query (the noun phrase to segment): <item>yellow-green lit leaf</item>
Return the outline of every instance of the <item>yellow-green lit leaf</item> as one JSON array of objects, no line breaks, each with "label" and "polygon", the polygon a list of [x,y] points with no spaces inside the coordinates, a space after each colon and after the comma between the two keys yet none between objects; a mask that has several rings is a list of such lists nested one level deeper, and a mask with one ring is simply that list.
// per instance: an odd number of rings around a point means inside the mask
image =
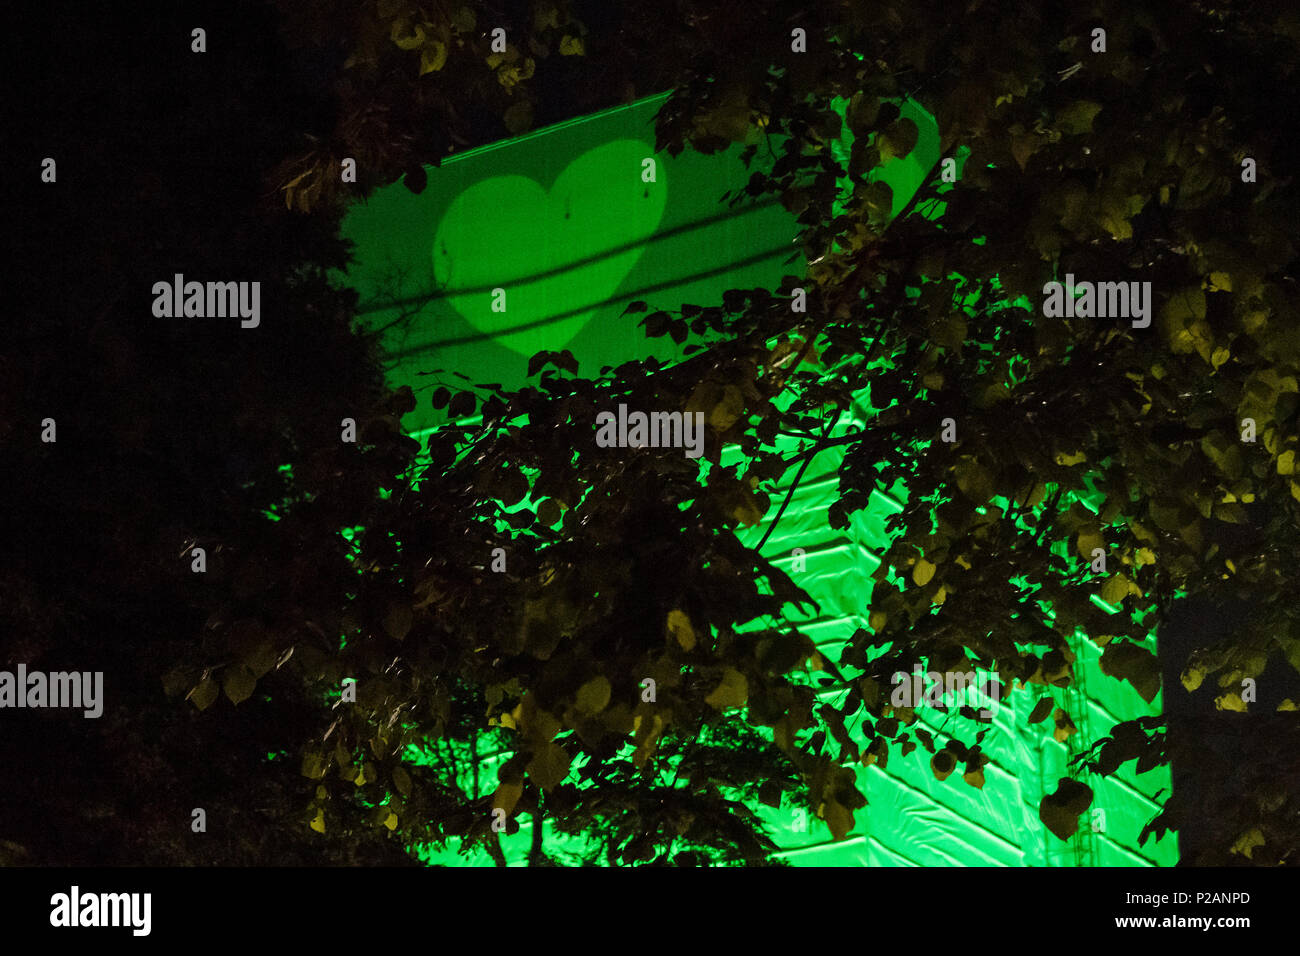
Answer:
[{"label": "yellow-green lit leaf", "polygon": [[1253,309],[1245,312],[1241,317],[1242,329],[1249,335],[1257,337],[1268,328],[1269,311],[1264,309]]},{"label": "yellow-green lit leaf", "polygon": [[1035,507],[1044,499],[1046,492],[1046,483],[1039,481],[1035,481],[1032,487],[1029,491],[1027,497],[1021,497],[1024,493],[1023,490],[1018,492],[1014,502],[1018,507]]},{"label": "yellow-green lit leaf", "polygon": [[319,808],[310,824],[311,829],[319,833],[325,833],[326,829],[324,810]]},{"label": "yellow-green lit leaf", "polygon": [[955,770],[957,763],[956,758],[951,751],[944,749],[934,754],[930,763],[932,772],[938,781],[944,781]]},{"label": "yellow-green lit leaf", "polygon": [[729,667],[724,671],[721,683],[706,697],[706,703],[719,710],[743,706],[748,698],[748,683],[746,677],[734,668]]},{"label": "yellow-green lit leaf", "polygon": [[1161,687],[1161,675],[1159,663],[1155,655],[1134,643],[1125,641],[1113,641],[1106,645],[1099,663],[1103,673],[1130,683],[1147,703],[1153,702]]},{"label": "yellow-green lit leaf", "polygon": [[433,603],[441,600],[445,597],[444,582],[435,576],[429,576],[415,585],[415,594],[422,599],[412,607],[414,609],[422,609]]},{"label": "yellow-green lit leaf", "polygon": [[182,665],[178,665],[166,673],[162,679],[163,689],[166,696],[174,697],[190,686],[193,675],[191,670]]},{"label": "yellow-green lit leaf", "polygon": [[757,524],[762,518],[763,512],[759,507],[752,494],[746,489],[742,489],[737,496],[736,504],[731,512],[731,517],[740,524],[747,527]]},{"label": "yellow-green lit leaf", "polygon": [[255,678],[259,679],[274,668],[279,659],[279,655],[275,648],[269,643],[263,642],[252,649],[242,660],[243,665],[250,671]]},{"label": "yellow-green lit leaf", "polygon": [[223,688],[228,698],[236,705],[247,699],[252,693],[256,686],[256,679],[250,671],[241,665],[236,665],[228,668],[223,676]]},{"label": "yellow-green lit leaf", "polygon": [[1129,220],[1140,208],[1135,210],[1127,199],[1122,197],[1111,196],[1103,204],[1098,219],[1103,228],[1116,240],[1124,240],[1132,237],[1132,228]]},{"label": "yellow-green lit leaf", "polygon": [[219,696],[220,690],[216,681],[210,678],[205,678],[191,691],[189,697],[200,711],[207,709]]},{"label": "yellow-green lit leaf", "polygon": [[560,732],[562,725],[560,720],[550,713],[537,707],[535,698],[529,695],[516,710],[515,716],[527,738],[536,743],[549,742]]},{"label": "yellow-green lit leaf", "polygon": [[1242,504],[1234,502],[1230,503],[1221,502],[1213,504],[1213,515],[1216,520],[1237,524],[1246,522],[1247,514]]},{"label": "yellow-green lit leaf", "polygon": [[711,414],[714,407],[721,402],[724,392],[724,386],[716,382],[710,381],[703,381],[696,385],[684,408],[685,413],[692,415],[698,412],[704,413],[707,419]]},{"label": "yellow-green lit leaf", "polygon": [[423,45],[421,52],[421,63],[419,72],[420,76],[433,72],[441,70],[447,61],[448,51],[446,44],[436,39],[431,39]]},{"label": "yellow-green lit leaf", "polygon": [[1090,195],[1085,187],[1080,183],[1071,181],[1064,185],[1057,201],[1061,226],[1073,232],[1079,232],[1085,229]]},{"label": "yellow-green lit leaf", "polygon": [[880,97],[863,91],[853,94],[845,114],[848,127],[854,136],[860,136],[869,131],[874,125],[880,110]]},{"label": "yellow-green lit leaf", "polygon": [[1189,693],[1197,690],[1202,684],[1207,672],[1204,665],[1188,665],[1181,676],[1181,682],[1185,688]]},{"label": "yellow-green lit leaf", "polygon": [[563,55],[567,56],[574,55],[583,55],[585,51],[584,44],[582,38],[577,36],[564,36],[561,40],[559,46],[559,52]]},{"label": "yellow-green lit leaf", "polygon": [[933,577],[937,567],[932,563],[922,557],[917,562],[913,570],[913,580],[919,586],[925,586]]},{"label": "yellow-green lit leaf", "polygon": [[726,431],[739,419],[744,409],[744,396],[740,389],[733,385],[724,385],[716,403],[707,413],[707,421],[710,426],[719,431]]},{"label": "yellow-green lit leaf", "polygon": [[934,324],[931,329],[931,338],[933,343],[938,346],[955,350],[962,346],[968,333],[968,325],[965,315],[958,313],[952,313]]},{"label": "yellow-green lit leaf", "polygon": [[1102,108],[1101,104],[1088,100],[1078,100],[1069,104],[1056,114],[1056,126],[1064,133],[1070,135],[1076,135],[1090,132],[1095,117]]},{"label": "yellow-green lit leaf", "polygon": [[1082,452],[1066,453],[1058,452],[1055,457],[1055,464],[1063,466],[1072,466],[1085,462],[1087,456]]},{"label": "yellow-green lit leaf", "polygon": [[983,505],[992,497],[995,490],[992,475],[976,458],[964,458],[956,465],[956,477],[958,486],[964,495],[977,504]]},{"label": "yellow-green lit leaf", "polygon": [[1294,393],[1300,390],[1296,376],[1285,374],[1274,368],[1265,368],[1256,373],[1256,378],[1273,392],[1282,393]]},{"label": "yellow-green lit leaf", "polygon": [[310,751],[304,754],[301,769],[301,774],[310,779],[320,780],[324,777],[328,768],[327,758],[319,752]]},{"label": "yellow-green lit leaf", "polygon": [[846,807],[832,799],[826,803],[823,812],[824,819],[831,831],[833,840],[838,841],[842,840],[851,832],[854,822],[853,813]]},{"label": "yellow-green lit leaf", "polygon": [[1300,639],[1288,637],[1278,637],[1277,640],[1286,656],[1287,660],[1291,667],[1300,673]]},{"label": "yellow-green lit leaf", "polygon": [[402,50],[414,50],[424,45],[426,38],[426,33],[423,25],[415,25],[413,29],[406,18],[400,18],[394,21],[391,30],[391,37],[394,43]]},{"label": "yellow-green lit leaf", "polygon": [[1100,594],[1101,599],[1109,604],[1118,606],[1134,589],[1134,583],[1124,574],[1112,574],[1103,585]]},{"label": "yellow-green lit leaf", "polygon": [[863,190],[863,200],[870,219],[878,222],[888,218],[892,210],[893,200],[892,188],[882,180],[872,183]]},{"label": "yellow-green lit leaf", "polygon": [[1099,548],[1105,550],[1106,546],[1104,538],[1099,531],[1090,529],[1079,532],[1077,539],[1077,550],[1085,560],[1092,561],[1093,551]]},{"label": "yellow-green lit leaf", "polygon": [[1065,743],[1071,735],[1077,732],[1077,727],[1064,709],[1057,708],[1053,715],[1055,726],[1052,737],[1059,743]]},{"label": "yellow-green lit leaf", "polygon": [[1029,160],[1044,140],[1031,131],[1013,132],[1011,139],[1011,151],[1014,159],[1021,170],[1025,169]]},{"label": "yellow-green lit leaf", "polygon": [[558,501],[553,498],[547,498],[538,506],[538,520],[544,525],[548,527],[552,526],[559,522],[562,516],[562,510]]},{"label": "yellow-green lit leaf", "polygon": [[404,602],[395,602],[389,609],[384,619],[383,624],[386,631],[393,638],[400,641],[406,636],[412,626],[413,614],[411,607]]},{"label": "yellow-green lit leaf", "polygon": [[1128,523],[1129,529],[1137,539],[1151,543],[1158,543],[1159,539],[1157,535],[1145,525],[1138,521],[1130,519]]},{"label": "yellow-green lit leaf", "polygon": [[409,796],[411,791],[411,779],[409,773],[402,766],[398,766],[393,769],[392,776],[394,785],[399,793],[403,796]]},{"label": "yellow-green lit leaf", "polygon": [[1165,531],[1172,532],[1179,531],[1185,524],[1190,514],[1184,512],[1176,501],[1155,499],[1150,502],[1149,511],[1152,519],[1158,527]]},{"label": "yellow-green lit leaf", "polygon": [[711,135],[720,137],[736,142],[742,142],[748,137],[751,126],[751,111],[745,98],[734,98],[727,100],[700,116],[697,124],[699,128]]},{"label": "yellow-green lit leaf", "polygon": [[633,756],[633,764],[639,769],[643,767],[654,752],[657,746],[658,739],[665,725],[661,715],[655,713],[650,720],[644,720],[641,714],[634,715],[633,731],[636,747]]},{"label": "yellow-green lit leaf", "polygon": [[1078,818],[1092,802],[1093,792],[1089,787],[1076,781],[1068,779],[1061,779],[1056,792],[1043,797],[1039,812],[1040,818],[1050,831],[1061,840],[1067,840],[1078,830]]},{"label": "yellow-green lit leaf", "polygon": [[536,4],[533,11],[534,21],[533,19],[534,31],[539,33],[548,28],[559,28],[559,13],[554,3],[548,1]]},{"label": "yellow-green lit leaf", "polygon": [[993,477],[978,459],[972,458],[967,458],[959,462],[957,468],[957,486],[962,489],[962,493],[977,505],[981,505],[993,496]]},{"label": "yellow-green lit leaf", "polygon": [[696,637],[688,616],[682,610],[674,609],[667,615],[667,626],[670,636],[675,639],[682,648],[688,652],[694,649],[696,642]]},{"label": "yellow-green lit leaf", "polygon": [[558,744],[551,742],[541,748],[528,765],[527,774],[532,781],[543,790],[550,790],[559,786],[567,775],[571,761],[569,754]]},{"label": "yellow-green lit leaf", "polygon": [[1171,333],[1181,330],[1186,330],[1199,320],[1204,320],[1206,313],[1206,303],[1204,291],[1198,287],[1190,286],[1177,291],[1169,298],[1161,310],[1161,318]]},{"label": "yellow-green lit leaf", "polygon": [[1244,713],[1248,710],[1246,702],[1244,701],[1239,692],[1234,691],[1220,695],[1215,700],[1216,709]]},{"label": "yellow-green lit leaf", "polygon": [[578,689],[576,704],[578,710],[586,714],[596,714],[602,711],[609,703],[612,691],[610,683],[602,674],[584,684]]},{"label": "yellow-green lit leaf", "polygon": [[915,123],[904,117],[900,117],[882,130],[878,135],[874,145],[879,149],[882,162],[888,162],[895,158],[902,158],[908,155],[916,145],[919,131]]},{"label": "yellow-green lit leaf", "polygon": [[763,639],[758,643],[757,656],[763,667],[777,673],[783,674],[813,658],[810,670],[824,670],[824,661],[816,651],[813,642],[804,635],[796,633],[787,633]]},{"label": "yellow-green lit leaf", "polygon": [[1242,457],[1240,443],[1219,430],[1215,430],[1202,437],[1201,444],[1202,452],[1228,477],[1235,480],[1240,478],[1244,473],[1244,462]]},{"label": "yellow-green lit leaf", "polygon": [[476,17],[472,8],[467,6],[463,6],[457,8],[451,19],[451,23],[455,30],[461,33],[469,33],[475,30],[476,22]]},{"label": "yellow-green lit leaf", "polygon": [[1260,828],[1251,828],[1240,836],[1235,842],[1231,849],[1232,853],[1244,856],[1248,859],[1252,858],[1253,848],[1265,845],[1265,840]]},{"label": "yellow-green lit leaf", "polygon": [[1046,718],[1052,711],[1054,706],[1054,699],[1050,696],[1043,696],[1036,703],[1028,717],[1028,724],[1034,724],[1040,722]]},{"label": "yellow-green lit leaf", "polygon": [[981,409],[987,409],[1000,402],[1005,401],[1010,398],[1010,391],[1005,383],[993,383],[978,389],[974,404]]},{"label": "yellow-green lit leaf", "polygon": [[523,782],[503,782],[498,785],[492,799],[492,809],[502,809],[507,817],[512,814],[523,790]]}]

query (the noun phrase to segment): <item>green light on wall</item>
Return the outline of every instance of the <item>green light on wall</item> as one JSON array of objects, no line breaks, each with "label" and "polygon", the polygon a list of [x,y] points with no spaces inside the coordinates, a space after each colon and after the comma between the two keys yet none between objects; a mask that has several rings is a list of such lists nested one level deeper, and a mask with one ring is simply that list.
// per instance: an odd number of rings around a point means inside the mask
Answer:
[{"label": "green light on wall", "polygon": [[[652,309],[676,310],[683,304],[715,304],[727,288],[777,287],[786,275],[803,275],[806,267],[794,217],[772,196],[730,205],[719,201],[726,193],[739,194],[767,157],[756,155],[751,169],[739,160],[740,146],[708,157],[689,150],[675,157],[655,151],[654,117],[667,93],[456,157],[429,171],[427,188],[417,196],[398,183],[380,190],[350,211],[341,230],[355,245],[355,261],[344,279],[359,292],[363,327],[383,331],[391,386],[410,385],[419,396],[441,381],[433,369],[460,372],[471,382],[497,382],[511,389],[525,384],[527,358],[539,350],[571,349],[585,375],[636,356],[678,361],[686,344],[645,337],[637,315],[622,314],[628,302],[644,299]],[[938,158],[938,132],[932,116],[910,101],[902,103],[902,115],[918,124],[919,137],[912,153],[870,172],[892,188],[895,214],[908,202]],[[409,433],[422,433],[444,419],[423,400],[402,421]],[[832,149],[847,156],[853,139],[848,132]],[[466,381],[446,378],[449,387]]]},{"label": "green light on wall", "polygon": [[[527,356],[541,349],[571,348],[584,376],[635,357],[678,358],[678,347],[666,339],[648,340],[623,309],[628,301],[645,299],[653,310],[719,302],[725,289],[779,285],[783,276],[806,271],[793,217],[772,199],[730,208],[718,198],[744,188],[751,172],[737,158],[739,147],[711,157],[688,152],[674,158],[654,153],[653,116],[665,97],[659,96],[458,157],[429,172],[429,187],[417,197],[400,185],[381,190],[349,216],[343,232],[357,243],[357,264],[349,277],[361,296],[367,327],[384,328],[394,386],[409,384],[421,397],[437,378],[421,374],[438,367],[511,388],[524,384]],[[861,770],[871,804],[850,841],[834,845],[815,818],[798,825],[794,808],[755,807],[795,865],[1071,865],[1086,857],[1110,866],[1173,862],[1172,839],[1138,850],[1135,837],[1169,776],[1121,774],[1098,795],[1109,809],[1112,829],[1091,856],[1044,836],[1036,812],[1042,784],[1063,774],[1070,750],[1027,727],[1028,695],[1021,695],[1000,719],[988,749],[998,760],[984,790],[937,785],[927,768],[913,759]],[[843,535],[827,531],[825,517],[841,452],[822,455],[763,552],[788,570],[792,547],[806,547],[808,568],[799,577],[825,608],[822,618],[799,623],[823,648],[836,648],[863,620],[880,554],[889,546],[883,520],[907,498],[904,487],[876,494]],[[914,103],[902,103],[900,114],[918,124],[918,142],[912,153],[870,172],[869,179],[890,184],[895,217],[937,167],[939,140],[933,117]],[[1092,713],[1092,737],[1120,719],[1152,712],[1129,688],[1099,674],[1095,654],[1079,661],[1095,675],[1086,695],[1076,692],[1068,707]],[[502,843],[508,861],[526,860],[531,820]],[[440,420],[424,400],[403,424],[420,437]],[[502,754],[484,756],[477,792],[492,787]],[[547,833],[546,852],[561,854],[582,844]],[[936,220],[947,205],[940,198],[917,206],[917,214]],[[464,857],[420,849],[422,859],[465,866]],[[853,141],[848,131],[833,148],[845,163]],[[494,288],[505,290],[505,311],[494,310]],[[642,178],[646,158],[655,159],[654,182]],[[744,532],[753,545],[766,529],[761,524]],[[968,153],[957,152],[958,176]],[[483,855],[469,865],[491,865]]]},{"label": "green light on wall", "polygon": [[[643,141],[622,139],[586,150],[565,167],[548,191],[533,178],[513,174],[480,180],[455,198],[439,223],[432,251],[435,281],[446,290],[446,301],[470,324],[526,358],[541,350],[562,350],[601,311],[633,269],[664,215],[669,187],[666,169],[661,173]],[[642,167],[647,158],[655,169]]]}]

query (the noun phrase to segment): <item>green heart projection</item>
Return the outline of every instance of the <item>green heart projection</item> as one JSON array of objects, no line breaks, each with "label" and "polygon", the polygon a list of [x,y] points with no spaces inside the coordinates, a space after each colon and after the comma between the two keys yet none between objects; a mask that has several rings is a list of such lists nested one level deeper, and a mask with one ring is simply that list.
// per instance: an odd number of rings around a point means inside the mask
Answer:
[{"label": "green heart projection", "polygon": [[[428,169],[428,185],[418,196],[399,183],[378,190],[348,211],[341,231],[355,245],[353,262],[343,279],[359,293],[361,325],[381,333],[392,387],[411,386],[421,400],[438,384],[499,383],[514,389],[526,383],[528,358],[540,350],[571,349],[585,376],[632,358],[651,356],[665,362],[680,358],[685,345],[665,337],[648,339],[639,325],[642,314],[624,312],[629,301],[644,300],[650,310],[716,303],[728,288],[776,287],[786,274],[803,274],[795,219],[774,199],[747,200],[735,206],[719,202],[724,193],[742,191],[752,173],[739,158],[740,147],[707,156],[689,150],[675,157],[655,151],[654,118],[666,94],[445,159],[441,167]],[[423,399],[402,421],[417,436],[440,421],[443,415]]]},{"label": "green heart projection", "polygon": [[[727,288],[778,287],[786,275],[804,275],[805,264],[794,217],[772,197],[748,198],[734,205],[720,201],[724,194],[742,194],[753,170],[765,164],[765,141],[750,167],[740,160],[741,146],[707,156],[688,150],[674,157],[655,151],[654,119],[665,94],[451,157],[428,171],[428,186],[417,196],[400,183],[385,187],[349,210],[342,232],[355,243],[354,261],[344,279],[360,294],[361,324],[382,333],[392,386],[410,385],[419,396],[442,384],[489,382],[516,388],[525,384],[528,358],[540,350],[571,349],[584,376],[639,356],[673,362],[687,344],[643,335],[639,314],[625,314],[626,303],[643,299],[651,310],[718,303]],[[906,204],[938,157],[938,134],[933,118],[917,104],[903,103],[901,116],[920,131],[913,152],[870,172],[891,187],[895,214]],[[423,401],[402,422],[412,433],[424,432],[443,416]],[[846,124],[842,141],[831,146],[845,163],[853,142]]]},{"label": "green heart projection", "polygon": [[645,142],[623,138],[589,150],[568,164],[548,192],[534,179],[515,175],[483,179],[456,197],[440,222],[432,249],[435,279],[447,301],[467,322],[525,358],[542,349],[562,349],[604,308],[642,256],[645,241],[656,232],[665,209],[668,186],[665,176],[656,169],[653,183],[644,181],[643,162],[650,157]]}]

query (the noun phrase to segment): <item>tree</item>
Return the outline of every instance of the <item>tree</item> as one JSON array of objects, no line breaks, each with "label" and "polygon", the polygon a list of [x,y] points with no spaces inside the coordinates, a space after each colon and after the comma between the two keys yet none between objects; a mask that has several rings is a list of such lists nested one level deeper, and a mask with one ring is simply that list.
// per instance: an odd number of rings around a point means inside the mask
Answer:
[{"label": "tree", "polygon": [[[1189,689],[1214,676],[1221,709],[1241,710],[1270,661],[1294,671],[1298,635],[1289,609],[1299,486],[1292,481],[1299,344],[1292,333],[1294,246],[1286,237],[1296,195],[1281,172],[1295,133],[1276,122],[1269,103],[1294,85],[1295,18],[1278,4],[1192,5],[1165,13],[1105,4],[1096,13],[1018,3],[988,4],[957,24],[920,4],[807,10],[792,18],[750,8],[742,56],[733,53],[725,6],[697,12],[671,45],[688,68],[659,117],[660,148],[709,150],[762,129],[781,151],[758,164],[749,194],[777,193],[806,227],[808,314],[793,313],[782,300],[792,289],[735,291],[720,305],[655,316],[654,332],[689,330],[710,340],[704,355],[671,368],[633,361],[594,382],[546,373],[538,388],[486,396],[482,431],[438,435],[424,491],[394,499],[433,511],[470,555],[445,544],[424,576],[412,572],[427,556],[398,510],[366,536],[380,541],[379,594],[412,612],[409,635],[364,638],[420,673],[411,639],[440,648],[437,673],[454,673],[514,726],[495,805],[511,809],[543,797],[558,823],[619,820],[631,805],[562,781],[573,759],[587,759],[583,773],[640,793],[637,858],[664,859],[694,832],[672,828],[668,798],[647,817],[644,804],[662,794],[658,766],[714,811],[724,807],[709,781],[739,788],[753,768],[700,766],[695,727],[770,727],[778,785],[788,762],[837,836],[861,801],[842,765],[909,748],[915,715],[880,694],[891,673],[921,659],[940,670],[980,664],[1010,684],[1066,685],[1078,634],[1104,647],[1103,667],[1151,700],[1160,689],[1159,662],[1142,644],[1181,601],[1240,596],[1245,616],[1224,642],[1197,655],[1182,681]],[[742,635],[736,628],[800,595],[756,553],[735,547],[728,530],[767,511],[766,489],[792,466],[771,447],[776,432],[812,426],[815,449],[837,442],[849,447],[830,523],[841,528],[874,487],[905,483],[910,497],[872,599],[872,622],[827,669],[847,689],[843,707],[812,706],[807,684],[790,676],[811,651],[789,627]],[[618,401],[645,408],[698,408],[710,415],[706,481],[671,455],[601,456],[586,440],[596,410]],[[941,168],[912,206],[945,202],[943,216],[904,215],[884,230],[888,199],[863,173],[908,151],[916,136],[889,101],[911,95],[938,116],[945,161],[969,149],[957,187],[942,193]],[[1232,804],[1215,860],[1295,862],[1294,757],[1270,755],[1268,794]],[[1133,758],[1144,769],[1204,752],[1203,730],[1150,719],[1120,725],[1086,762],[1102,775]],[[1150,314],[1046,317],[1046,284],[1070,273],[1094,282],[1151,283]],[[687,677],[634,730],[626,726],[638,676],[687,666]],[[1043,803],[1045,825],[1067,837],[1092,795],[1072,781]],[[862,432],[836,436],[830,412],[867,386],[876,415]],[[842,128],[834,97],[844,97],[855,146],[846,171],[830,151]],[[489,532],[502,515],[486,492],[508,507],[528,497],[544,515],[514,512],[510,542]],[[1148,831],[1190,826],[1186,794],[1174,794]],[[949,752],[977,776],[983,732],[975,728]],[[511,574],[469,573],[494,544],[508,549]],[[381,712],[389,724],[419,686],[415,677]],[[720,448],[734,442],[745,452],[742,468],[721,468]],[[790,26],[797,21],[810,39],[810,54],[791,53]],[[636,539],[651,565],[611,549]],[[618,753],[605,738],[632,732],[634,749]],[[745,718],[708,703],[748,701]],[[484,813],[463,834],[483,836]]]}]

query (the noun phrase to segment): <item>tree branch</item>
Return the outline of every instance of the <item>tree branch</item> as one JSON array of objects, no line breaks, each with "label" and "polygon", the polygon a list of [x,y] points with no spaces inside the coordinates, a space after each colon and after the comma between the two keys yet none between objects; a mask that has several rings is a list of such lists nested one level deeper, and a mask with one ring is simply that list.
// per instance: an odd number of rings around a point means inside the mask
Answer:
[{"label": "tree branch", "polygon": [[[775,529],[786,510],[801,479],[812,459],[816,455],[809,455],[802,463],[789,488],[779,510],[755,549],[761,551]],[[814,448],[814,452],[825,446],[825,438],[846,407],[841,403],[836,406],[836,411],[826,422]]]},{"label": "tree branch", "polygon": [[529,867],[540,865],[544,857],[542,850],[544,836],[542,806],[542,795],[539,790],[537,797],[536,806],[532,813],[532,827],[531,842],[528,863]]},{"label": "tree branch", "polygon": [[494,830],[491,837],[486,844],[487,851],[498,867],[506,868],[507,864],[504,855],[499,838],[499,832]]}]

